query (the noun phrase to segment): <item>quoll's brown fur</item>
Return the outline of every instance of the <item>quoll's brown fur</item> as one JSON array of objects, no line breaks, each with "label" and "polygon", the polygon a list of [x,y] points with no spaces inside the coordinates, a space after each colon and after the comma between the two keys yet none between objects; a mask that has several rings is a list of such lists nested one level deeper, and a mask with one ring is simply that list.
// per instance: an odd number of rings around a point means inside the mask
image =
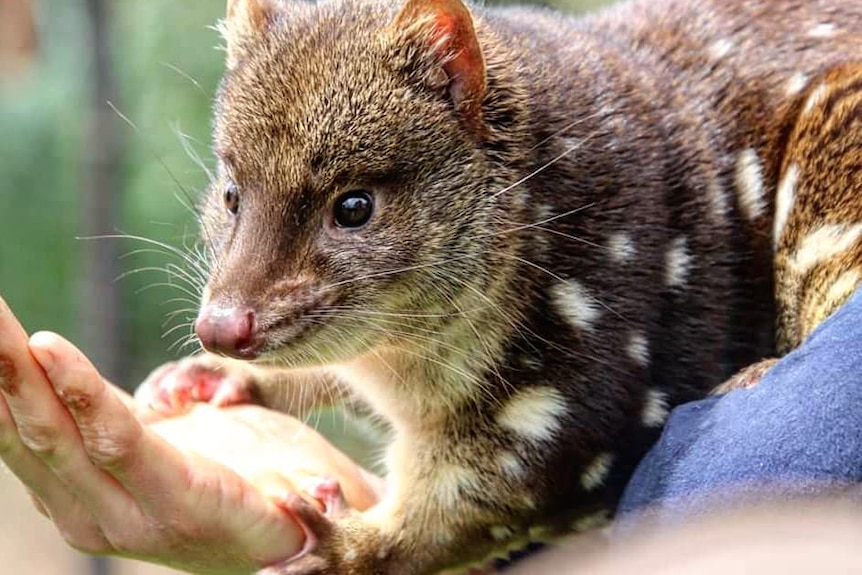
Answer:
[{"label": "quoll's brown fur", "polygon": [[[671,405],[702,396],[740,368],[774,354],[775,329],[780,353],[793,348],[857,286],[862,254],[862,64],[862,4],[855,0],[634,0],[580,20],[543,10],[465,8],[459,0],[335,1],[317,4],[232,0],[224,26],[229,62],[215,108],[215,149],[220,160],[219,176],[205,202],[203,232],[214,260],[197,329],[211,350],[259,360],[256,366],[230,365],[264,396],[284,394],[298,383],[345,387],[391,425],[394,437],[387,453],[388,489],[381,504],[368,511],[330,519],[296,504],[318,540],[308,554],[272,569],[280,573],[420,574],[474,562],[512,546],[592,527],[609,516],[633,467],[659,431]],[[333,204],[342,192],[369,189],[376,206],[368,224],[352,231],[333,224]],[[164,381],[150,381],[144,393],[157,398]],[[208,356],[182,365],[212,365]]]}]

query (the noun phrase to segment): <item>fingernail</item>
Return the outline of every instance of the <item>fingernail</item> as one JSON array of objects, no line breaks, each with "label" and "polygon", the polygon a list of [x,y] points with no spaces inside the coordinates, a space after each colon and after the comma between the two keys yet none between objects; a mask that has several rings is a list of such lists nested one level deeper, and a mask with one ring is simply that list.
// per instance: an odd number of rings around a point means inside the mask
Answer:
[{"label": "fingernail", "polygon": [[46,350],[42,350],[37,360],[45,372],[48,373],[53,372],[55,364],[55,359],[52,353]]},{"label": "fingernail", "polygon": [[31,336],[29,343],[31,353],[46,373],[50,373],[54,368],[56,360],[49,348],[49,342],[43,341],[45,337],[41,332]]}]

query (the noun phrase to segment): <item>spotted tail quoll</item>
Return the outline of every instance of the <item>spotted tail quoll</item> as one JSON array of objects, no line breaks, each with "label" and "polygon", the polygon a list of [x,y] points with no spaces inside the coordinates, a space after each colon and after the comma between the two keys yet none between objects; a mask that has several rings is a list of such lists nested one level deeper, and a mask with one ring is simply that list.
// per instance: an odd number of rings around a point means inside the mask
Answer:
[{"label": "spotted tail quoll", "polygon": [[676,404],[701,397],[745,366],[788,352],[848,297],[862,278],[862,7],[858,0],[634,0],[581,19],[541,9],[468,7],[459,0],[338,0],[316,3],[230,0],[222,26],[228,60],[215,105],[214,151],[220,167],[202,205],[202,237],[211,256],[196,331],[206,350],[235,360],[206,355],[185,360],[151,377],[139,395],[174,404],[197,380],[177,372],[217,374],[218,401],[276,401],[301,388],[310,402],[341,394],[365,405],[391,427],[385,495],[373,509],[326,515],[296,504],[310,534],[304,555],[271,568],[282,574],[424,574],[477,562],[528,541],[549,539],[594,526],[610,517],[626,480]]}]

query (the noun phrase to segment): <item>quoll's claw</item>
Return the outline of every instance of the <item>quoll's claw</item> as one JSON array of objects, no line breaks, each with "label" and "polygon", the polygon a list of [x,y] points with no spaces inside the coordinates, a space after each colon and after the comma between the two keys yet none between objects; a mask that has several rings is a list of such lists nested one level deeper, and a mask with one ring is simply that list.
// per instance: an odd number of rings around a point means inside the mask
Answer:
[{"label": "quoll's claw", "polygon": [[195,403],[209,403],[220,407],[254,402],[251,376],[241,370],[221,364],[218,359],[207,356],[198,356],[167,364],[155,370],[135,392],[136,401],[163,414],[175,414],[187,411]]},{"label": "quoll's claw", "polygon": [[327,516],[326,511],[321,511],[311,503],[307,501],[297,494],[289,493],[279,504],[294,517],[303,527],[306,531],[306,534],[312,534],[315,542],[329,538],[332,534],[334,530],[334,525],[331,519]]},{"label": "quoll's claw", "polygon": [[400,566],[395,570],[388,560],[392,558],[392,544],[381,538],[379,528],[366,522],[361,513],[346,507],[339,483],[329,478],[322,478],[315,484],[307,487],[309,493],[323,503],[324,510],[295,493],[290,493],[277,503],[301,525],[306,535],[305,545],[299,553],[270,567],[263,572],[267,575],[356,575],[389,574],[401,572]]},{"label": "quoll's claw", "polygon": [[341,488],[340,484],[336,478],[332,477],[322,477],[308,480],[303,488],[310,496],[319,501],[323,507],[323,512],[328,519],[336,519],[343,516],[347,513],[348,506]]},{"label": "quoll's claw", "polygon": [[295,555],[261,571],[257,575],[321,575],[329,573],[336,573],[330,563],[323,555],[316,553],[324,542],[331,539],[335,529],[334,525],[327,516],[313,505],[295,493],[289,493],[278,503],[281,507],[293,516],[305,533],[305,542],[302,549]]}]

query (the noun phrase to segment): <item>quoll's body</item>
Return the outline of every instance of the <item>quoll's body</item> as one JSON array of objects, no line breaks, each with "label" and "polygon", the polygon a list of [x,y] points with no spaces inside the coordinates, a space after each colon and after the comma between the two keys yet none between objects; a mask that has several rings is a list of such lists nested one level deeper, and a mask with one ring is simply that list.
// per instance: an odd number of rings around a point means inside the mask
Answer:
[{"label": "quoll's body", "polygon": [[608,517],[636,461],[657,435],[672,404],[702,396],[741,367],[775,354],[775,318],[781,352],[791,348],[852,291],[858,281],[862,224],[862,68],[852,62],[862,54],[862,4],[855,0],[635,1],[580,20],[541,10],[465,8],[458,0],[409,0],[402,6],[379,0],[273,5],[261,0],[234,0],[224,24],[229,66],[216,105],[215,145],[221,172],[205,202],[203,229],[214,263],[196,329],[208,350],[310,372],[236,365],[264,397],[286,395],[300,379],[311,387],[340,382],[391,425],[394,439],[387,453],[388,491],[378,507],[330,520],[300,512],[319,537],[309,553],[278,568],[285,573],[424,573],[480,560],[500,549],[589,527]]}]

